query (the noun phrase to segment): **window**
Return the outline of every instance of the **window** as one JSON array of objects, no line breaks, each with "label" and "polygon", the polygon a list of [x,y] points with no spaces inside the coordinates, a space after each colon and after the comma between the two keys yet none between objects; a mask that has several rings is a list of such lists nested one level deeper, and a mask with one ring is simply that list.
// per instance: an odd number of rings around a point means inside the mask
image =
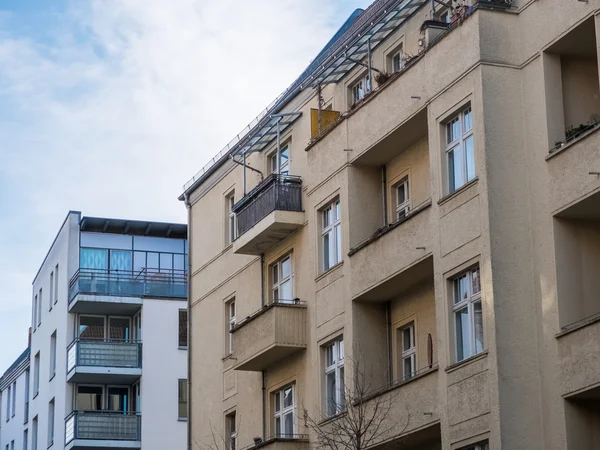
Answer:
[{"label": "window", "polygon": [[456,349],[456,360],[460,361],[482,352],[484,347],[483,319],[482,310],[480,272],[479,266],[476,266],[453,279],[453,304],[454,326]]},{"label": "window", "polygon": [[392,61],[392,72],[397,72],[401,71],[404,67],[404,61],[403,46],[401,45],[398,49],[393,55],[391,59]]},{"label": "window", "polygon": [[52,309],[53,304],[54,284],[54,272],[51,272],[50,275],[50,282],[49,301],[49,311],[53,310]]},{"label": "window", "polygon": [[34,297],[33,308],[32,315],[33,313],[33,330],[35,331],[37,328],[37,324],[38,298],[37,293]]},{"label": "window", "polygon": [[55,415],[55,400],[54,398],[49,402],[48,413],[48,447],[50,447],[54,442]]},{"label": "window", "polygon": [[11,442],[11,447],[10,445],[11,450],[15,450],[15,442],[13,439]]},{"label": "window", "polygon": [[32,421],[32,450],[37,450],[38,448],[38,420],[38,416],[35,416]]},{"label": "window", "polygon": [[459,450],[489,450],[489,444],[486,442],[482,443],[481,443],[474,445],[469,446],[461,449]]},{"label": "window", "polygon": [[290,385],[275,392],[273,396],[274,426],[275,434],[278,437],[285,437],[290,438],[295,435],[295,398],[294,385]]},{"label": "window", "polygon": [[326,345],[324,349],[325,353],[325,409],[327,416],[331,416],[345,410],[345,393],[344,370],[344,342],[342,337]]},{"label": "window", "polygon": [[49,375],[51,380],[53,378],[56,372],[56,345],[57,333],[56,329],[52,335],[51,334],[50,347],[50,373]]},{"label": "window", "polygon": [[326,206],[321,212],[321,218],[322,228],[321,235],[322,259],[323,271],[325,271],[342,261],[341,221],[340,212],[340,201],[338,199]]},{"label": "window", "polygon": [[353,84],[352,84],[350,88],[351,94],[351,103],[352,105],[358,102],[364,98],[367,93],[371,91],[369,79],[367,73],[365,75]]},{"label": "window", "polygon": [[79,326],[78,335],[79,339],[105,339],[105,318],[102,316],[79,316]]},{"label": "window", "polygon": [[188,388],[187,379],[178,379],[178,419],[187,419],[188,415]]},{"label": "window", "polygon": [[[289,144],[286,144],[280,148],[280,155],[279,162],[280,166],[279,173],[282,175],[289,175],[290,171],[289,166],[290,158],[289,160],[290,152],[290,148]],[[269,164],[271,173],[277,174],[278,170],[277,151],[269,156],[270,163]]]},{"label": "window", "polygon": [[291,254],[288,254],[273,264],[271,266],[271,271],[270,269],[272,286],[271,297],[274,303],[293,303],[292,268],[292,263]]},{"label": "window", "polygon": [[16,379],[13,383],[13,387],[12,406],[12,416],[10,417],[14,417],[16,413],[16,402],[17,388],[17,384]]},{"label": "window", "polygon": [[394,202],[395,210],[395,220],[399,220],[405,218],[408,213],[410,209],[410,202],[409,185],[408,176],[406,176],[397,183],[393,185],[392,197]]},{"label": "window", "polygon": [[28,431],[26,428],[23,433],[23,450],[27,450],[28,448]]},{"label": "window", "polygon": [[181,348],[187,348],[188,344],[188,313],[187,309],[179,309],[179,326],[178,331],[179,329],[178,340],[178,346]]},{"label": "window", "polygon": [[232,343],[232,335],[231,330],[235,327],[236,323],[236,311],[235,298],[226,303],[226,317],[227,321],[226,336],[226,350],[228,355],[231,355],[233,350]]},{"label": "window", "polygon": [[453,192],[462,186],[475,178],[475,169],[474,140],[472,126],[472,112],[470,107],[469,107],[451,119],[446,125],[446,159],[448,171],[448,179],[449,193]]},{"label": "window", "polygon": [[56,264],[54,274],[54,303],[55,305],[58,301],[59,287],[59,264]]},{"label": "window", "polygon": [[30,379],[30,371],[28,368],[25,372],[25,387],[24,391],[25,393],[24,406],[25,404],[24,411],[24,424],[28,423],[29,415],[29,397],[30,385],[29,387]]},{"label": "window", "polygon": [[76,404],[76,409],[81,411],[82,410],[103,410],[102,406],[103,386],[91,386],[77,385]]},{"label": "window", "polygon": [[236,450],[237,439],[236,418],[236,414],[237,413],[233,412],[226,415],[225,418],[226,438],[227,450]]},{"label": "window", "polygon": [[413,321],[399,330],[400,337],[399,342],[401,346],[401,363],[400,372],[402,379],[408,379],[415,375],[416,369],[416,351],[415,328]]},{"label": "window", "polygon": [[35,355],[34,360],[34,398],[38,395],[39,391],[39,385],[40,377],[39,379],[40,365],[40,352],[39,352]]},{"label": "window", "polygon": [[11,414],[10,415],[11,409],[11,397],[12,387],[9,385],[7,389],[6,406],[6,422],[8,422],[10,420]]},{"label": "window", "polygon": [[226,232],[226,245],[231,244],[235,240],[236,236],[236,219],[234,211],[233,213],[233,208],[235,204],[235,194],[233,190],[231,193],[226,196],[226,208],[227,214],[226,221],[227,219]]},{"label": "window", "polygon": [[38,328],[41,324],[42,308],[43,301],[42,298],[42,288],[40,288],[38,296],[38,315],[37,320],[38,318]]}]

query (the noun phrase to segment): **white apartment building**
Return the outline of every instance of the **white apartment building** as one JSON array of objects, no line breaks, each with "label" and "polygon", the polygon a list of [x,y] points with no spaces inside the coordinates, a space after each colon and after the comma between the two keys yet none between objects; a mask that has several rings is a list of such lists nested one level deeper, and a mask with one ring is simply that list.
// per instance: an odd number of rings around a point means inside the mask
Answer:
[{"label": "white apartment building", "polygon": [[67,216],[33,281],[31,357],[30,412],[27,448],[32,450],[101,448],[158,450],[186,448],[187,395],[187,226],[182,224],[86,217],[72,210]]},{"label": "white apartment building", "polygon": [[0,378],[0,450],[27,450],[27,444],[29,428],[29,408],[30,350],[29,346],[5,372]]}]

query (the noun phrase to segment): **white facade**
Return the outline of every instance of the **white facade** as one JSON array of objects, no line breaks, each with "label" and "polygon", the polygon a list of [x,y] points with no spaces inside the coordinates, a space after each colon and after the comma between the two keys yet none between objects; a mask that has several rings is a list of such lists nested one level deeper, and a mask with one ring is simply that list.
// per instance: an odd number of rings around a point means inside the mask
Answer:
[{"label": "white facade", "polygon": [[[180,310],[187,311],[187,284],[185,277],[187,257],[186,225],[82,217],[79,212],[69,212],[33,283],[30,394],[30,424],[28,449],[37,450],[49,448],[69,449],[102,448],[186,449],[186,422],[178,413],[179,380],[187,379],[187,346],[179,346]],[[187,312],[181,318],[187,331]],[[186,402],[187,391],[181,394]]]},{"label": "white facade", "polygon": [[27,448],[23,443],[27,436],[29,426],[28,407],[29,353],[29,347],[19,357],[15,362],[4,374],[0,379],[0,450],[22,450]]}]

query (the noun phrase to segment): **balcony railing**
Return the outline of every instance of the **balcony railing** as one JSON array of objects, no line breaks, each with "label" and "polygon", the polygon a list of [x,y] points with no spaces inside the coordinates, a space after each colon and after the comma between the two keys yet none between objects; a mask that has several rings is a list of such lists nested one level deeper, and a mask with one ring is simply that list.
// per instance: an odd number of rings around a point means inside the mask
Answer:
[{"label": "balcony railing", "polygon": [[294,176],[272,174],[234,205],[233,211],[236,215],[237,227],[237,234],[239,237],[272,212],[276,210],[283,211],[302,211],[302,204],[301,200],[302,196],[302,182],[300,177]]},{"label": "balcony railing", "polygon": [[115,296],[156,297],[170,297],[185,298],[187,294],[187,272],[183,270],[176,270],[160,271],[156,269],[143,269],[139,271],[111,271],[100,269],[79,269],[71,279],[69,289],[69,301],[73,300],[77,294],[85,294]]},{"label": "balcony railing", "polygon": [[95,367],[141,368],[142,358],[142,343],[138,341],[110,339],[102,339],[86,340],[76,339],[67,347],[67,373],[78,366]]},{"label": "balcony railing", "polygon": [[129,441],[141,441],[141,414],[134,412],[108,411],[73,411],[65,420],[65,445],[74,440],[106,440]]}]

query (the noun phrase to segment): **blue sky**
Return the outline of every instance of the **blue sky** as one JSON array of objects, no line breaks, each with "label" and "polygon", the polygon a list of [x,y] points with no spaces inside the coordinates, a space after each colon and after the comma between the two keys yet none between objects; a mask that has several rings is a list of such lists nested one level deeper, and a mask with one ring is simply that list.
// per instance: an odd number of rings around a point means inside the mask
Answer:
[{"label": "blue sky", "polygon": [[0,375],[26,346],[31,304],[31,282],[62,221],[70,208],[88,215],[185,222],[185,208],[176,200],[183,184],[299,75],[355,8],[368,6],[369,0],[255,0],[251,2],[190,0],[4,0],[0,5],[0,277]]}]

